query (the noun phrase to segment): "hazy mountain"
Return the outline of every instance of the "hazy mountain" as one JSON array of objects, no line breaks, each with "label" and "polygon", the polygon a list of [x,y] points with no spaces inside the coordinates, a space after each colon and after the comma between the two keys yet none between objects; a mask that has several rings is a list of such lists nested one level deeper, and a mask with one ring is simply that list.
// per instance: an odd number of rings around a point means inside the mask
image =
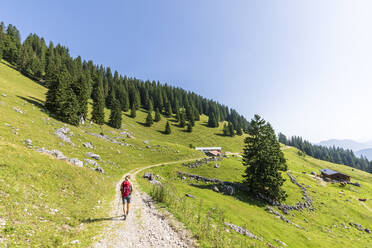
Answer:
[{"label": "hazy mountain", "polygon": [[355,155],[359,157],[362,155],[365,157],[367,157],[368,160],[372,160],[372,148],[366,148],[368,149],[363,149],[355,152]]},{"label": "hazy mountain", "polygon": [[370,142],[363,143],[355,141],[348,139],[344,139],[340,140],[336,139],[329,139],[331,140],[322,141],[319,143],[317,144],[323,146],[330,147],[334,146],[346,149],[350,149],[354,151],[355,152],[363,149],[372,148],[372,142],[368,141]]}]

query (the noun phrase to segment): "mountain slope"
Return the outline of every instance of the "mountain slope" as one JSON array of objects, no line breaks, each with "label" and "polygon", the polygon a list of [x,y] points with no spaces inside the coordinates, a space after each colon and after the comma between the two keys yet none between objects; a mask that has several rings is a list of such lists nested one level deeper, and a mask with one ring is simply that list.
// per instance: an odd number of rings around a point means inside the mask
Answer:
[{"label": "mountain slope", "polygon": [[[213,183],[206,183],[201,180],[194,180],[177,176],[178,171],[206,177],[235,182],[241,182],[244,169],[239,158],[229,158],[222,161],[209,163],[196,168],[189,168],[180,164],[176,166],[163,166],[144,171],[156,174],[163,178],[161,182],[169,187],[161,198],[167,199],[172,196],[170,201],[164,200],[161,204],[186,224],[186,225],[196,236],[201,237],[201,244],[206,247],[268,247],[267,242],[276,247],[284,247],[283,242],[289,247],[369,247],[371,242],[371,234],[367,232],[372,229],[372,175],[368,173],[342,165],[335,164],[299,154],[297,148],[285,147],[283,151],[287,160],[289,172],[306,190],[312,202],[311,206],[314,210],[305,209],[301,211],[290,211],[286,214],[276,207],[272,207],[276,212],[282,214],[281,218],[267,211],[265,205],[247,197],[239,191],[233,196],[226,195],[213,191],[214,186],[222,187]],[[361,188],[351,185],[343,186],[338,183],[327,183],[311,174],[314,172],[319,175],[322,168],[328,168],[342,172],[351,176],[351,181],[361,183]],[[285,180],[284,188],[289,196],[285,204],[294,205],[298,202],[303,202],[302,190],[292,182],[287,174],[283,173]],[[224,221],[244,228],[261,239],[250,239],[224,226]],[[143,172],[136,177],[143,189],[156,197],[157,192],[147,180],[142,178]],[[361,224],[361,230],[349,223]],[[368,200],[366,202],[358,201],[360,197]],[[195,197],[194,198],[186,197],[186,193]],[[280,218],[288,219],[288,223]],[[208,215],[211,219],[203,218]],[[214,166],[218,162],[219,168]]]},{"label": "mountain slope", "polygon": [[[0,213],[0,244],[22,247],[32,246],[70,246],[72,241],[79,240],[81,247],[88,247],[92,242],[92,237],[96,236],[107,223],[85,221],[89,219],[105,218],[111,209],[110,204],[114,198],[116,182],[131,169],[142,167],[149,164],[173,161],[203,156],[203,154],[190,148],[190,144],[197,146],[221,146],[226,150],[239,152],[242,148],[244,137],[223,137],[216,134],[223,133],[221,128],[207,128],[205,124],[206,116],[202,117],[202,121],[196,123],[193,134],[188,133],[172,124],[172,135],[162,135],[167,118],[163,117],[161,121],[150,128],[143,125],[147,113],[139,110],[135,119],[128,117],[128,113],[123,113],[123,130],[116,130],[105,125],[101,127],[88,123],[79,127],[67,125],[53,118],[44,108],[46,88],[27,78],[3,61],[0,65]],[[37,149],[43,147],[48,150],[57,149],[69,158],[76,158],[81,161],[92,158],[87,156],[88,151],[100,155],[101,159],[96,161],[103,170],[104,175],[89,169],[92,165],[85,164],[83,168],[56,159],[52,156],[39,153]],[[53,133],[61,127],[69,128],[68,136],[74,145],[60,139]],[[102,131],[110,140],[100,138],[90,134],[99,135]],[[83,143],[91,142],[94,148],[86,148]],[[33,146],[28,146],[25,141],[29,139]],[[106,109],[106,122],[110,114]],[[119,141],[122,145],[111,142],[112,140]],[[127,133],[131,134],[135,138],[128,138]]]}]

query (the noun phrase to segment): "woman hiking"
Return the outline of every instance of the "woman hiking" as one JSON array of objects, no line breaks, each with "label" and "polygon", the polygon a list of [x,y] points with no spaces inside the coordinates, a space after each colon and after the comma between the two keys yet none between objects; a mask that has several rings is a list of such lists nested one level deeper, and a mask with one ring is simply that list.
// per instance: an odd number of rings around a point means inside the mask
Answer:
[{"label": "woman hiking", "polygon": [[129,181],[130,179],[130,175],[126,175],[124,180],[121,185],[121,190],[123,205],[124,221],[129,212],[131,199],[131,195],[133,191],[133,186],[131,182]]}]

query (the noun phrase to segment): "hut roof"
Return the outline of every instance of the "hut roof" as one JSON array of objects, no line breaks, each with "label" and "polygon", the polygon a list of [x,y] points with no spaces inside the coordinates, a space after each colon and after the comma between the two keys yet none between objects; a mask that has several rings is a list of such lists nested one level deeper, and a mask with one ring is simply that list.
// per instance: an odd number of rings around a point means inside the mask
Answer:
[{"label": "hut roof", "polygon": [[342,174],[344,174],[327,168],[324,169],[321,169],[320,171],[325,174],[327,175]]}]

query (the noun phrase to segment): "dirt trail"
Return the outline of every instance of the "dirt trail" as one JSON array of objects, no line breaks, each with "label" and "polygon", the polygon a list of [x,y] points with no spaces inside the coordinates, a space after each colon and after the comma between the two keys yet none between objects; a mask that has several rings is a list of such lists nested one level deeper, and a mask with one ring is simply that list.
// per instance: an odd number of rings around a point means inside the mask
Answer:
[{"label": "dirt trail", "polygon": [[122,200],[121,199],[120,186],[125,174],[116,186],[116,194],[115,199],[112,204],[111,222],[105,230],[103,235],[97,238],[100,240],[93,245],[94,248],[123,247],[139,247],[143,248],[148,247],[193,247],[193,242],[189,237],[188,232],[182,228],[182,224],[178,223],[174,218],[166,218],[165,213],[161,213],[154,207],[151,199],[147,194],[140,192],[136,183],[135,178],[136,174],[144,170],[154,167],[162,165],[179,163],[196,160],[194,159],[185,160],[165,163],[161,163],[135,169],[129,172],[131,176],[134,187],[134,191],[132,197],[131,208],[126,220],[123,220]]}]

